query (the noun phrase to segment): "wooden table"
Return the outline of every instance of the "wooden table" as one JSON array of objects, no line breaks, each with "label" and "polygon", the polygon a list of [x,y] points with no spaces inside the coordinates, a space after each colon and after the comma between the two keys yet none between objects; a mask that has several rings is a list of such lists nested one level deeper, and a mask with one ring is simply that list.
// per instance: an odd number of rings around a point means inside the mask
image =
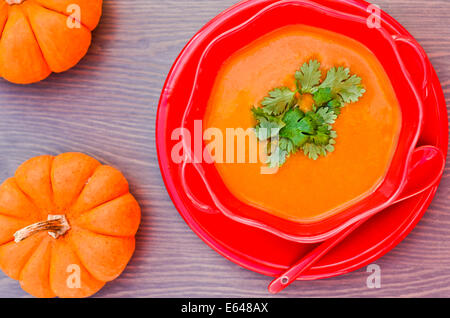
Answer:
[{"label": "wooden table", "polygon": [[[143,207],[143,220],[137,238],[137,250],[129,266],[120,278],[106,286],[97,296],[108,297],[266,297],[269,278],[246,270],[221,257],[200,240],[186,225],[172,204],[162,181],[156,156],[154,128],[158,101],[164,80],[175,58],[186,43],[206,22],[237,1],[232,0],[105,0],[103,17],[99,27],[94,33],[93,44],[88,54],[77,67],[63,74],[53,75],[42,83],[26,86],[18,86],[0,80],[0,180],[10,177],[19,164],[32,156],[70,151],[80,151],[93,156],[106,163],[119,167],[130,181],[132,191]],[[450,297],[450,168],[447,168],[441,186],[429,210],[419,224],[407,238],[393,250],[376,262],[382,268],[382,288],[368,289],[365,282],[368,276],[365,268],[340,277],[318,281],[295,283],[279,297],[426,296]],[[450,96],[450,0],[378,0],[377,4],[404,25],[417,39],[428,53],[442,82],[448,103]],[[0,297],[26,297],[19,284],[0,273]]]}]

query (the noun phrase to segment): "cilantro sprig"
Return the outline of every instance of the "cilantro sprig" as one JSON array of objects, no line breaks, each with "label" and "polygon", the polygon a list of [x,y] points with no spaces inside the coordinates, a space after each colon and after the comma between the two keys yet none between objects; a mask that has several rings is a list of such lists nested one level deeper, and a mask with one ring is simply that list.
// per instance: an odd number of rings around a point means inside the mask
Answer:
[{"label": "cilantro sprig", "polygon": [[[321,156],[326,156],[335,150],[337,134],[332,127],[345,104],[357,102],[365,92],[361,78],[356,75],[351,75],[349,68],[339,67],[333,67],[328,71],[324,80],[322,82],[322,74],[318,60],[311,60],[302,65],[300,69],[295,73],[296,91],[286,87],[279,87],[271,90],[261,103],[261,107],[253,107],[252,111],[257,123],[255,127],[256,136],[261,141],[267,141],[267,153],[268,157],[267,164],[271,167],[281,167],[291,155],[301,151],[311,159],[316,160]],[[312,95],[314,103],[311,111],[303,112],[299,107],[298,102],[304,94]]]}]

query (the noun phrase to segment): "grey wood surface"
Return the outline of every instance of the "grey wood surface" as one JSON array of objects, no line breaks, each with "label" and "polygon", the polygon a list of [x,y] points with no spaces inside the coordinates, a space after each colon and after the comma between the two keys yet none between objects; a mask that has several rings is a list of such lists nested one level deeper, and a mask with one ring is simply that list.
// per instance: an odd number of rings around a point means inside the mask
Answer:
[{"label": "grey wood surface", "polygon": [[[63,74],[55,75],[40,83],[27,86],[18,86],[0,80],[0,180],[9,177],[20,163],[33,156],[71,151],[81,151],[120,168],[129,180],[133,192],[143,207],[143,221],[137,236],[137,250],[129,266],[120,278],[109,284],[95,296],[107,297],[266,297],[269,278],[246,270],[224,259],[205,244],[188,228],[174,207],[167,193],[160,175],[155,148],[154,126],[158,100],[164,80],[175,58],[186,43],[206,22],[237,1],[232,0],[105,0],[102,20],[94,35],[92,46],[88,54],[77,67]],[[376,262],[382,268],[382,289],[370,289],[366,287],[367,272],[363,269],[340,277],[318,281],[296,283],[278,297],[308,297],[423,296],[450,297],[450,168],[447,168],[440,189],[428,212],[411,234],[392,251]],[[377,0],[377,4],[404,25],[418,40],[428,53],[444,87],[447,103],[450,99],[450,0]],[[28,297],[19,284],[0,273],[0,297]]]}]

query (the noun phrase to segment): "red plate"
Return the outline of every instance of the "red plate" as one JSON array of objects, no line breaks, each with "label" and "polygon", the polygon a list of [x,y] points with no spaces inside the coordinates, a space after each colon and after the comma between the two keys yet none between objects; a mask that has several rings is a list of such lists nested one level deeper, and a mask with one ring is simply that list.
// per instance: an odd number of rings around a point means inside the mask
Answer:
[{"label": "red plate", "polygon": [[[185,83],[192,83],[199,60],[209,42],[218,35],[240,24],[265,7],[277,1],[271,0],[246,1],[236,5],[209,22],[188,44],[177,59],[168,77],[161,97],[156,127],[158,156],[163,177],[172,200],[180,213],[189,225],[208,245],[227,258],[239,265],[262,274],[275,276],[279,274],[316,245],[294,243],[273,235],[265,231],[238,223],[221,214],[209,214],[190,200],[190,196],[183,191],[180,171],[171,159],[171,132],[181,126],[183,109],[192,88]],[[391,207],[377,215],[355,232],[299,279],[316,279],[334,276],[349,272],[370,263],[390,250],[404,238],[418,222],[429,205],[437,189],[437,183],[435,187],[418,196]],[[437,76],[433,70],[432,88],[424,103],[424,126],[419,145],[427,144],[437,146],[446,154],[448,142],[448,123],[444,96]],[[370,4],[359,0],[334,1],[326,0],[316,0],[317,3],[332,7],[346,13],[359,14],[366,11]],[[411,36],[400,24],[383,12],[381,17],[384,28],[392,34]],[[408,70],[419,88],[423,81],[423,68],[417,66],[418,60],[408,61]],[[205,202],[209,202],[206,189],[198,188],[196,194]],[[198,184],[195,180],[200,177],[193,172],[188,173],[185,178]]]}]

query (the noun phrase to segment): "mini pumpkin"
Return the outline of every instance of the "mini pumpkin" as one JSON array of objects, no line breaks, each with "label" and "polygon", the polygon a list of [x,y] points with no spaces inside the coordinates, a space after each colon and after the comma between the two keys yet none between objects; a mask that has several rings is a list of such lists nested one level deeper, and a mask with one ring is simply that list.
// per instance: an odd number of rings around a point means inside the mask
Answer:
[{"label": "mini pumpkin", "polygon": [[129,191],[128,183],[120,171],[112,167],[100,164],[97,160],[80,153],[67,153],[56,156],[41,156],[28,160],[17,169],[14,177],[7,180],[0,186],[0,267],[6,275],[19,281],[25,291],[36,297],[86,297],[92,295],[101,289],[105,283],[116,279],[126,267],[135,249],[135,235],[139,226],[141,213],[139,205]]},{"label": "mini pumpkin", "polygon": [[14,83],[25,84],[36,82],[44,79],[53,72],[63,72],[75,66],[87,52],[91,42],[91,31],[95,29],[99,21],[102,11],[102,0],[0,0],[0,75],[7,80]]}]

